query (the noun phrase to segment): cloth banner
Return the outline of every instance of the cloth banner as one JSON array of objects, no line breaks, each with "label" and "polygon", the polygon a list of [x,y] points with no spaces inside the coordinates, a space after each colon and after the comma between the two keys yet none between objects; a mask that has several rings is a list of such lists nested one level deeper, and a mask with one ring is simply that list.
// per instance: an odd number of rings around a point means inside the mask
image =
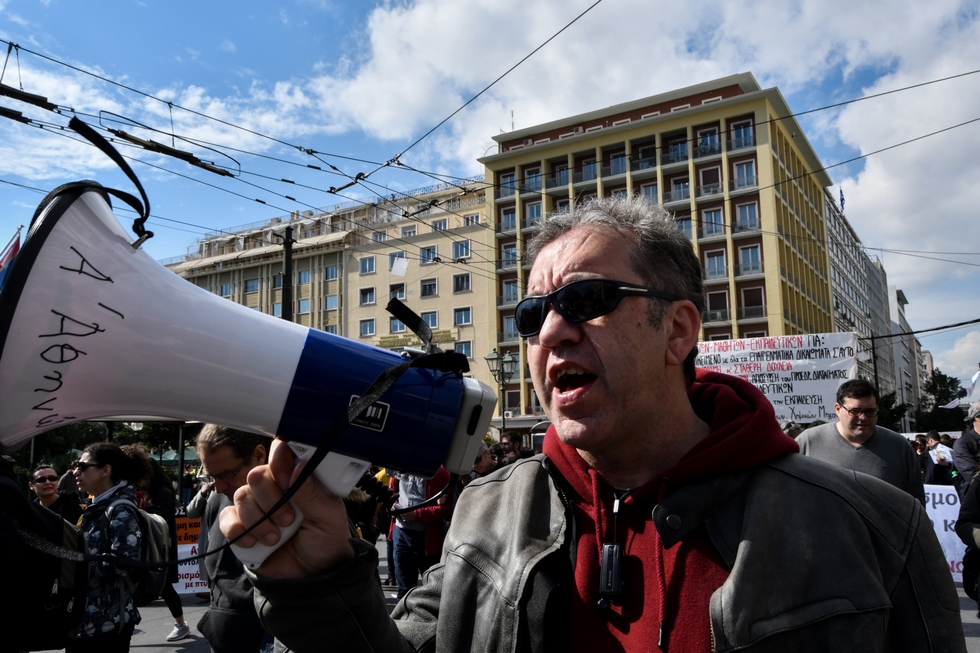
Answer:
[{"label": "cloth banner", "polygon": [[778,422],[789,420],[804,424],[818,420],[833,421],[838,418],[834,409],[837,389],[842,382],[857,377],[857,335],[853,333],[826,333],[698,342],[699,354],[696,360],[697,368],[732,375],[750,382],[763,392],[773,405]]},{"label": "cloth banner", "polygon": [[[177,516],[176,521],[178,552],[178,559],[184,559],[198,555],[198,537],[202,522],[201,518],[192,519],[185,517]],[[193,594],[210,591],[207,581],[201,579],[199,565],[203,564],[203,560],[182,563],[178,566],[179,578],[174,587],[178,594]]]},{"label": "cloth banner", "polygon": [[962,582],[962,563],[965,546],[955,532],[955,524],[958,517],[960,505],[959,496],[954,486],[948,485],[925,485],[926,510],[945,555],[947,565],[955,582]]}]

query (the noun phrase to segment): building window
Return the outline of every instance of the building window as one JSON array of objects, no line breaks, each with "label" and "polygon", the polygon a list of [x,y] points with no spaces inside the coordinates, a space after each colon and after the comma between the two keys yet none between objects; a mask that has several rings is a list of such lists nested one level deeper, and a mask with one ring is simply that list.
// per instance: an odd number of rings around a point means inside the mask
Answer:
[{"label": "building window", "polygon": [[464,355],[468,359],[472,359],[472,343],[469,341],[462,341],[454,343],[454,348],[455,352]]},{"label": "building window", "polygon": [[367,256],[360,259],[360,274],[370,274],[375,272],[375,256]]},{"label": "building window", "polygon": [[676,221],[678,229],[682,233],[689,239],[693,240],[692,235],[692,222],[689,216],[677,217]]},{"label": "building window", "polygon": [[396,298],[402,300],[404,300],[406,296],[405,285],[404,283],[389,284],[389,298]]},{"label": "building window", "polygon": [[476,225],[480,224],[480,215],[478,214],[463,215],[463,222],[464,226]]},{"label": "building window", "polygon": [[338,295],[326,295],[326,310],[334,310],[338,309]]},{"label": "building window", "polygon": [[433,311],[431,312],[422,312],[421,315],[422,320],[428,325],[430,329],[434,329],[438,328],[438,312]]},{"label": "building window", "polygon": [[453,242],[453,259],[459,261],[457,260],[468,258],[470,257],[470,242],[468,239],[463,241]]},{"label": "building window", "polygon": [[537,167],[531,168],[524,171],[524,187],[522,188],[522,192],[535,192],[540,191],[541,185],[540,168]]},{"label": "building window", "polygon": [[704,236],[721,235],[725,234],[721,208],[703,211],[702,214]]},{"label": "building window", "polygon": [[424,279],[420,281],[420,296],[422,297],[437,296],[437,279],[432,278],[430,279]]},{"label": "building window", "polygon": [[723,278],[727,276],[725,261],[725,253],[722,249],[706,253],[705,279],[710,279]]},{"label": "building window", "polygon": [[402,238],[412,237],[417,235],[417,225],[412,225],[410,226],[402,227],[401,232]]},{"label": "building window", "polygon": [[656,205],[659,201],[658,194],[658,184],[654,183],[649,183],[641,186],[642,195],[652,203]]},{"label": "building window", "polygon": [[705,322],[726,321],[729,319],[728,310],[728,291],[722,291],[720,292],[711,292],[707,293],[707,310],[705,318]]},{"label": "building window", "polygon": [[559,213],[564,213],[570,211],[570,201],[567,199],[563,199],[555,201],[555,211]]},{"label": "building window", "polygon": [[733,189],[739,189],[757,186],[755,171],[755,161],[746,161],[735,164],[735,173],[733,183]]},{"label": "building window", "polygon": [[758,331],[745,332],[743,336],[745,338],[761,338],[767,336],[767,330],[762,330]]},{"label": "building window", "polygon": [[540,224],[542,212],[541,203],[537,202],[526,205],[526,213],[525,226],[532,226]]},{"label": "building window", "polygon": [[387,239],[387,231],[375,231],[373,234],[373,242],[385,242]]},{"label": "building window", "polygon": [[517,341],[520,337],[517,329],[516,318],[512,316],[504,317],[503,324],[504,324],[503,341]]},{"label": "building window", "polygon": [[364,288],[360,289],[360,305],[367,305],[376,303],[375,294],[375,290],[373,286],[369,288]]},{"label": "building window", "polygon": [[762,272],[762,268],[760,248],[757,244],[753,246],[739,248],[740,268],[740,274],[744,275],[749,274],[758,274]]},{"label": "building window", "polygon": [[500,184],[499,197],[504,197],[513,195],[515,191],[515,176],[512,172],[507,174],[503,174],[499,176]]},{"label": "building window", "polygon": [[517,263],[517,248],[516,244],[510,244],[502,246],[502,267],[516,267]]},{"label": "building window", "polygon": [[404,323],[400,320],[394,317],[389,318],[390,333],[394,334],[397,333],[403,333],[406,331],[406,327]]},{"label": "building window", "polygon": [[709,335],[708,338],[709,341],[714,341],[727,340],[731,339],[731,333],[729,332],[724,333]]},{"label": "building window", "polygon": [[711,128],[699,131],[697,135],[698,141],[698,156],[703,156],[717,154],[721,152],[719,135],[717,128]]},{"label": "building window", "polygon": [[338,329],[337,325],[327,325],[325,328],[326,333],[337,335],[338,333]]},{"label": "building window", "polygon": [[232,294],[232,283],[220,284],[220,295],[223,297],[230,297]]},{"label": "building window", "polygon": [[582,171],[583,173],[583,181],[594,180],[597,175],[597,168],[596,161],[594,158],[583,161]]},{"label": "building window", "polygon": [[456,293],[470,291],[471,289],[471,281],[469,272],[463,274],[453,275],[453,292]]},{"label": "building window", "polygon": [[454,326],[462,326],[471,324],[471,307],[460,308],[454,309]]},{"label": "building window", "polygon": [[274,317],[281,317],[282,315],[282,307],[281,303],[274,303],[273,306],[273,311],[272,313]]},{"label": "building window", "polygon": [[310,270],[301,270],[299,273],[299,285],[305,285],[310,283],[311,275]]},{"label": "building window", "polygon": [[306,314],[310,312],[310,299],[301,299],[299,301],[298,314]]},{"label": "building window", "polygon": [[[403,251],[397,251],[395,252],[389,253],[389,271],[393,270],[396,262],[399,259],[405,259],[407,254]],[[402,274],[398,276],[403,276]]]},{"label": "building window", "polygon": [[282,274],[275,274],[272,279],[272,284],[274,289],[281,289],[282,287],[283,279]]},{"label": "building window", "polygon": [[501,210],[501,214],[500,231],[507,231],[516,230],[516,209],[513,207],[508,207]]},{"label": "building window", "polygon": [[420,264],[425,265],[434,263],[434,262],[437,257],[437,246],[433,245],[432,246],[428,246],[420,248]]},{"label": "building window", "polygon": [[610,174],[612,175],[625,174],[627,166],[627,159],[625,154],[615,154],[610,159]]},{"label": "building window", "polygon": [[734,150],[754,146],[752,126],[752,121],[733,123],[731,128],[732,138],[730,149]]},{"label": "building window", "polygon": [[325,271],[325,276],[326,280],[334,280],[338,278],[338,266],[334,265],[332,266],[328,266]]},{"label": "building window", "polygon": [[375,333],[375,319],[366,319],[364,320],[360,320],[360,336],[362,337],[373,336]]},{"label": "building window", "polygon": [[438,220],[433,220],[431,223],[431,227],[433,232],[446,231],[448,228],[448,223],[447,219],[440,219]]},{"label": "building window", "polygon": [[627,189],[617,189],[611,192],[611,197],[619,199],[625,199],[627,196]]},{"label": "building window", "polygon": [[245,293],[251,293],[258,292],[259,288],[259,283],[258,279],[246,279],[244,285],[244,289]]},{"label": "building window", "polygon": [[518,284],[517,280],[508,280],[503,282],[503,299],[505,304],[516,303],[518,300]]},{"label": "building window", "polygon": [[737,227],[742,230],[758,230],[759,224],[757,206],[755,203],[737,205],[737,210],[738,218]]}]

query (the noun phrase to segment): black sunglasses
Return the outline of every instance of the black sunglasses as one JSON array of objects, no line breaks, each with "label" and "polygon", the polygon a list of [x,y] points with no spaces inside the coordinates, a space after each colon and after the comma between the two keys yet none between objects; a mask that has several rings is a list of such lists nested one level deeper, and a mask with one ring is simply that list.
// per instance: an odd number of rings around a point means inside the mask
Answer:
[{"label": "black sunglasses", "polygon": [[79,462],[75,464],[75,468],[83,472],[87,469],[91,467],[103,467],[106,465],[93,462]]},{"label": "black sunglasses", "polygon": [[59,476],[42,476],[40,477],[36,477],[31,481],[35,484],[39,484],[47,482],[59,482]]},{"label": "black sunglasses", "polygon": [[661,299],[672,302],[679,301],[679,298],[661,291],[625,282],[605,279],[585,279],[567,284],[547,295],[525,297],[516,307],[515,316],[518,332],[523,338],[529,338],[539,333],[547,314],[548,306],[552,306],[569,323],[579,323],[594,319],[612,312],[617,308],[622,299],[629,296],[644,296]]}]

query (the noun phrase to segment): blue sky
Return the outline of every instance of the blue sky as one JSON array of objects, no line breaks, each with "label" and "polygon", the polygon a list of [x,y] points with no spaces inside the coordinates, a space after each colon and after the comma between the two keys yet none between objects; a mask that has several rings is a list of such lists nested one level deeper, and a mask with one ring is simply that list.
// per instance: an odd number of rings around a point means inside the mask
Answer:
[{"label": "blue sky", "polygon": [[[145,247],[157,259],[179,256],[203,232],[266,220],[292,210],[321,207],[435,183],[433,177],[389,168],[370,177],[379,186],[327,193],[347,179],[304,167],[331,164],[348,176],[375,169],[370,164],[325,155],[318,162],[290,145],[381,163],[404,149],[591,4],[594,0],[431,0],[372,2],[297,0],[278,2],[197,3],[119,0],[110,4],[62,0],[0,0],[0,37],[57,62],[23,52],[8,59],[2,82],[74,108],[92,122],[116,113],[146,125],[248,152],[236,156],[245,174],[230,181],[175,160],[132,149],[122,151],[157,167],[133,163],[151,198],[155,236]],[[463,177],[483,172],[477,161],[499,131],[522,127],[750,70],[764,87],[778,86],[795,112],[975,70],[980,59],[978,1],[891,2],[885,12],[880,2],[857,0],[670,3],[644,0],[605,0],[401,160],[422,171]],[[890,282],[906,292],[909,323],[917,330],[980,317],[978,189],[980,122],[829,171],[847,197],[847,215],[863,241],[885,263]],[[829,165],[980,116],[980,74],[805,116],[799,120],[824,164]],[[0,238],[4,243],[20,224],[27,224],[42,195],[11,184],[46,189],[87,177],[126,190],[130,185],[93,149],[6,119],[0,123]],[[922,337],[943,370],[966,380],[980,363],[980,327]],[[263,138],[141,96],[70,69],[56,61],[87,70],[153,96],[273,138]],[[36,119],[65,124],[68,119],[1,97],[0,104]],[[178,140],[177,145],[222,165],[229,160]],[[169,134],[125,130],[171,145]],[[312,188],[281,183],[283,177]]]}]

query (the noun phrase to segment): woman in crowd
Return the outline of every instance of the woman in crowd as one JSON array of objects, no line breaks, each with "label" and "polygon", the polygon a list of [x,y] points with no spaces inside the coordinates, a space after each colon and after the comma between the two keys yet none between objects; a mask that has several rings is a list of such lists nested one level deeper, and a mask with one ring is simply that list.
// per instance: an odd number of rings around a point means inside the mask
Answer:
[{"label": "woman in crowd", "polygon": [[[111,553],[121,557],[140,559],[141,541],[139,517],[135,507],[137,486],[151,475],[149,457],[141,447],[131,445],[123,448],[107,441],[86,446],[74,473],[80,490],[93,496],[92,504],[83,512],[79,526],[85,534],[89,550],[95,555]],[[141,617],[130,595],[127,577],[130,570],[107,562],[92,562],[90,566],[88,586],[79,637],[66,648],[66,653],[128,653],[133,632]],[[131,503],[112,504],[120,499]]]},{"label": "woman in crowd", "polygon": [[[175,514],[176,516],[176,494],[170,479],[157,461],[150,457],[151,474],[146,484],[147,511],[162,516],[167,523],[169,531],[169,551],[170,560],[178,560]],[[190,630],[184,619],[181,600],[172,584],[179,581],[179,569],[176,565],[168,568],[168,583],[164,588],[161,596],[165,601],[175,621],[173,631],[167,636],[167,641],[176,641],[188,636]]]},{"label": "woman in crowd", "polygon": [[76,526],[82,514],[83,508],[80,497],[73,493],[58,491],[59,475],[51,465],[40,465],[32,472],[30,486],[35,495],[35,500],[45,507],[60,515],[63,519]]}]

